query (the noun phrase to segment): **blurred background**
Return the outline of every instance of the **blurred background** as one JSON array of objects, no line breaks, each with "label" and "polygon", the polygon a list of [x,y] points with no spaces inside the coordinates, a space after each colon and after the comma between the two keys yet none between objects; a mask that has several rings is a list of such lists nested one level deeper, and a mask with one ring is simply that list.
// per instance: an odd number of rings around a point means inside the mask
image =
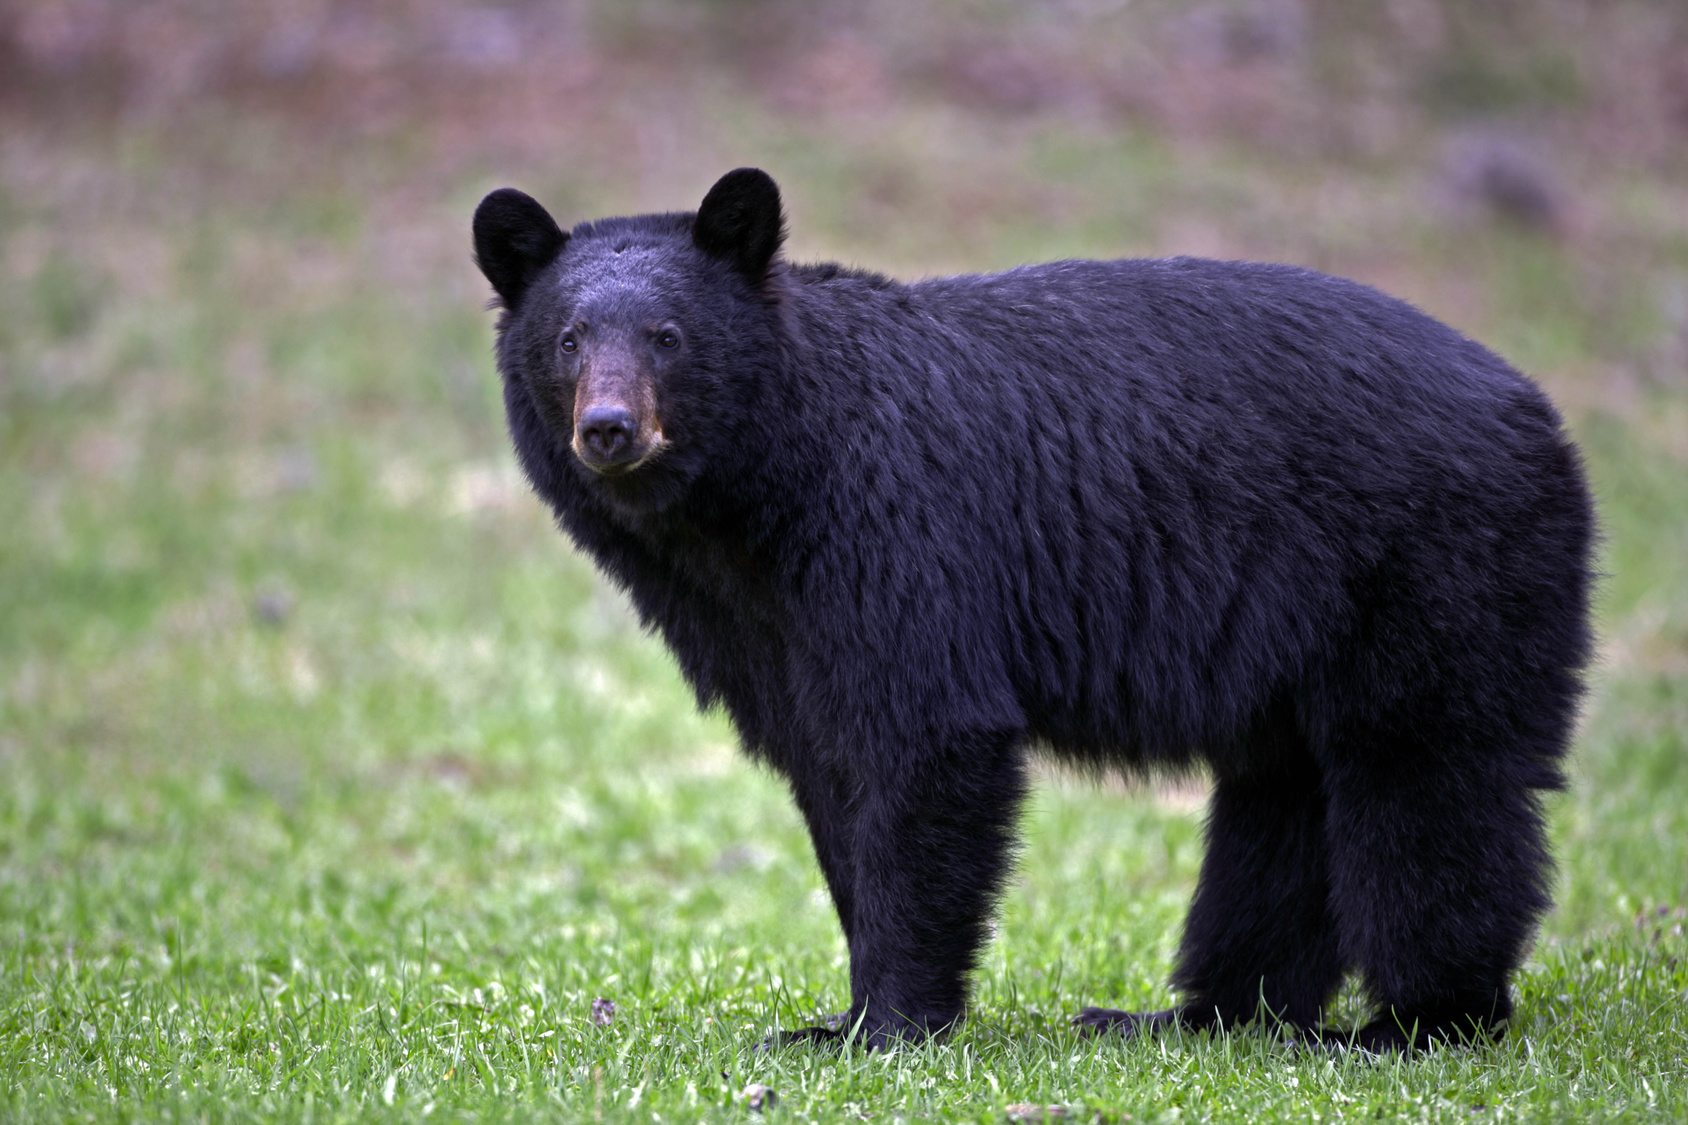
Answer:
[{"label": "blurred background", "polygon": [[[1065,257],[1192,255],[1277,259],[1354,277],[1404,297],[1492,346],[1550,390],[1585,450],[1605,519],[1600,653],[1571,795],[1552,804],[1566,873],[1552,933],[1579,933],[1688,894],[1688,6],[1674,0],[647,0],[467,5],[430,0],[73,0],[0,5],[0,909],[20,957],[56,958],[67,940],[113,952],[175,940],[175,956],[262,960],[277,942],[348,941],[345,917],[451,915],[461,927],[651,925],[650,903],[714,924],[796,926],[790,901],[811,901],[815,941],[836,941],[797,823],[774,783],[735,760],[726,724],[696,714],[667,657],[556,532],[517,474],[503,431],[485,286],[469,256],[468,219],[483,192],[508,183],[536,195],[560,220],[693,207],[720,172],[758,164],[785,189],[794,259],[840,259],[910,277]],[[1187,801],[1141,795],[1167,843],[1116,861],[1083,846],[1101,821],[1048,848],[1074,817],[1110,815],[1054,778],[1034,814],[1028,865],[1138,863],[1124,882],[1162,895],[1152,931],[1174,939],[1200,836]],[[1040,900],[1021,896],[1008,906],[1013,926]]]}]

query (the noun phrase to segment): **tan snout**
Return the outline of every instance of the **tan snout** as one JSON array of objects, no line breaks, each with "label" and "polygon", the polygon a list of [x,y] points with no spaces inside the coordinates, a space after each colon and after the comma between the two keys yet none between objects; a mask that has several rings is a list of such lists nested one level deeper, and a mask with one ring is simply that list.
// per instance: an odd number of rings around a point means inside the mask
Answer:
[{"label": "tan snout", "polygon": [[653,379],[631,356],[610,349],[584,362],[575,392],[573,450],[582,463],[599,474],[612,475],[633,471],[658,453],[666,443],[657,414]]}]

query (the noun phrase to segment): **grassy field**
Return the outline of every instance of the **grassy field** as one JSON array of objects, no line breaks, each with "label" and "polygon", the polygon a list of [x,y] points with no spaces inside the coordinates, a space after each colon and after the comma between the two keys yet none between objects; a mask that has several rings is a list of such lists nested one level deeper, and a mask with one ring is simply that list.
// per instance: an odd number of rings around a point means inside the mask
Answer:
[{"label": "grassy field", "polygon": [[[1307,43],[1222,66],[1198,120],[1138,92],[1049,96],[1057,76],[1105,75],[1159,19],[1180,44],[1203,27],[1150,3],[1137,24],[1076,24],[1070,42],[1017,36],[1011,7],[914,3],[904,23],[825,33],[782,25],[777,5],[672,2],[591,17],[566,74],[517,63],[425,98],[399,63],[312,63],[330,99],[285,77],[185,88],[103,56],[0,89],[0,1110],[4,1120],[748,1120],[747,1085],[776,1090],[767,1120],[1026,1119],[1060,1106],[1070,1120],[1680,1120],[1688,1118],[1688,202],[1682,142],[1612,128],[1613,50],[1656,34],[1667,5],[1616,5],[1642,30],[1587,16],[1566,88],[1540,26],[1468,35],[1454,13],[1411,61],[1443,76],[1427,101],[1405,77],[1378,94],[1329,61],[1395,41],[1304,4]],[[1089,786],[1047,774],[1026,815],[1027,846],[963,1029],[946,1042],[884,1055],[754,1051],[765,1034],[847,1006],[844,948],[799,821],[779,783],[740,761],[725,721],[696,713],[671,661],[556,532],[519,477],[503,437],[484,285],[468,260],[467,218],[483,190],[516,182],[570,217],[693,205],[717,173],[742,162],[767,166],[788,191],[795,257],[838,257],[911,276],[1070,255],[1194,253],[1293,260],[1379,283],[1485,340],[1538,377],[1565,407],[1599,493],[1604,531],[1601,648],[1569,793],[1553,798],[1560,902],[1519,980],[1515,1032],[1497,1047],[1381,1061],[1297,1052],[1266,1035],[1085,1041],[1065,1025],[1083,1003],[1158,1007],[1200,856],[1200,794]],[[1452,96],[1525,113],[1546,211],[1469,184],[1464,162],[1510,159],[1445,103]],[[49,33],[0,22],[0,67]],[[708,48],[696,59],[651,45],[676,27]],[[978,58],[1017,50],[982,78],[944,47]],[[1156,71],[1155,92],[1189,81],[1175,60]]]}]

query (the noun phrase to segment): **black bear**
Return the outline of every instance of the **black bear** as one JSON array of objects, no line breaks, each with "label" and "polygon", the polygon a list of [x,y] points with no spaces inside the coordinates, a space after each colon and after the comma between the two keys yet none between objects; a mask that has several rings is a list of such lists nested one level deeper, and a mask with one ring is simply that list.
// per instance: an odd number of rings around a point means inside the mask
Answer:
[{"label": "black bear", "polygon": [[1012,855],[1029,751],[1098,771],[1207,768],[1214,779],[1205,856],[1174,974],[1182,1006],[1153,1014],[1086,1008],[1074,1021],[1090,1029],[1230,1027],[1263,1016],[1311,1038],[1345,973],[1356,969],[1378,1011],[1356,1040],[1376,1050],[1501,1031],[1511,1009],[1508,982],[1549,899],[1551,864],[1537,795],[1558,786],[1590,646],[1591,499],[1558,415],[1537,387],[1487,350],[1403,303],[1353,282],[1285,266],[1199,260],[1071,261],[907,284],[842,266],[787,264],[779,189],[763,171],[738,169],[714,184],[697,211],[606,219],[562,231],[535,200],[510,188],[488,194],[473,217],[475,254],[502,307],[496,349],[511,433],[523,467],[562,525],[668,643],[702,706],[724,706],[749,753],[785,776],[807,823],[849,947],[852,1006],[843,1023],[877,1047],[953,1025]]}]

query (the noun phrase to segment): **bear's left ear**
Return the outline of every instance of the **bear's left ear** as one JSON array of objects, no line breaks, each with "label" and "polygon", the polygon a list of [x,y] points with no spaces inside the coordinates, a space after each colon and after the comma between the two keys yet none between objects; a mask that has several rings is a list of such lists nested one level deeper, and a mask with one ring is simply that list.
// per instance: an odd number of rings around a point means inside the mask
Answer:
[{"label": "bear's left ear", "polygon": [[501,188],[487,195],[477,208],[473,221],[473,238],[477,263],[496,292],[503,307],[514,312],[533,279],[561,253],[568,239],[542,205],[524,193],[512,188]]},{"label": "bear's left ear", "polygon": [[696,246],[712,257],[726,261],[754,284],[761,285],[767,278],[785,236],[779,191],[773,179],[760,169],[740,168],[725,174],[708,192],[701,204],[694,223],[693,238]]}]

